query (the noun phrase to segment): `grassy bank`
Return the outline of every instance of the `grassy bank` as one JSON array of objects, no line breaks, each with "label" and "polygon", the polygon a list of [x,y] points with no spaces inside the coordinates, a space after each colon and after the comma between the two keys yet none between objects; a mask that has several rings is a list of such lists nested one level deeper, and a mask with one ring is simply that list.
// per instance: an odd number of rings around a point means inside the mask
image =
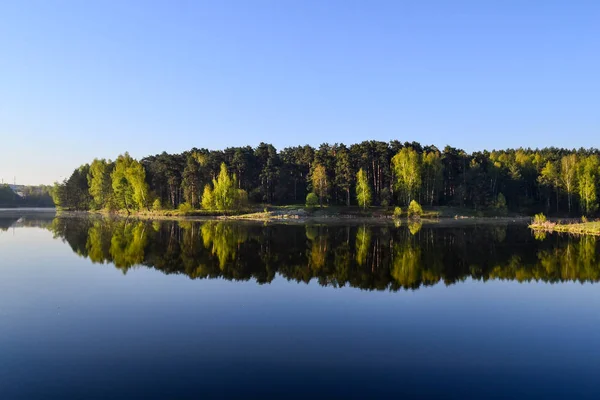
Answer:
[{"label": "grassy bank", "polygon": [[[126,212],[126,210],[114,211],[101,210],[85,212],[67,212],[71,214],[87,213],[119,217],[128,217],[146,219],[167,219],[171,220],[184,219],[224,219],[261,221],[280,220],[296,220],[300,221],[309,220],[334,221],[352,220],[390,222],[396,219],[403,219],[408,218],[407,208],[403,206],[401,214],[395,213],[395,207],[371,207],[363,208],[356,206],[340,206],[308,207],[301,204],[293,205],[278,206],[262,205],[251,206],[241,210],[230,210],[226,211],[195,209],[143,210]],[[476,220],[503,217],[512,219],[512,215],[500,215],[493,213],[455,207],[424,207],[420,216],[422,220],[455,219]]]},{"label": "grassy bank", "polygon": [[596,235],[600,236],[600,222],[574,223],[564,223],[548,222],[544,224],[532,224],[528,227],[535,230],[540,230],[550,232],[555,232],[568,233],[580,235]]},{"label": "grassy bank", "polygon": [[600,220],[596,221],[568,222],[566,223],[547,220],[544,216],[538,215],[529,226],[532,229],[537,231],[554,232],[567,233],[579,235],[596,235],[600,236]]}]

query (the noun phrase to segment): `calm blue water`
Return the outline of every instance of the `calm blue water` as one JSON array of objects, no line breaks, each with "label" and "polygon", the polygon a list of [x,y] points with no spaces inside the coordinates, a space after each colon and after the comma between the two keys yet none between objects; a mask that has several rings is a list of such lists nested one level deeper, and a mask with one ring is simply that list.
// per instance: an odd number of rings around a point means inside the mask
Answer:
[{"label": "calm blue water", "polygon": [[383,227],[222,225],[202,228],[201,224],[89,222],[72,219],[28,219],[17,221],[0,218],[0,397],[4,399],[135,398],[153,399],[240,398],[391,398],[596,399],[600,397],[600,291],[595,283],[600,273],[598,243],[551,236],[538,241],[523,227],[436,228],[423,227],[412,235],[407,227]]}]

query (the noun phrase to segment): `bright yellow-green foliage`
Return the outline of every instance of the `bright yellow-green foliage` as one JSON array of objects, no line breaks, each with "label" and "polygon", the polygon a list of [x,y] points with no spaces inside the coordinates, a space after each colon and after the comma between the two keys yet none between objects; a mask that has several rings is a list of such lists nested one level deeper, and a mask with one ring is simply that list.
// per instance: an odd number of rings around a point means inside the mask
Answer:
[{"label": "bright yellow-green foliage", "polygon": [[186,202],[187,203],[181,203],[178,208],[178,210],[184,213],[190,212],[194,210],[193,206],[190,204]]},{"label": "bright yellow-green foliage", "polygon": [[366,174],[362,168],[357,172],[356,192],[357,200],[360,207],[366,208],[371,205],[372,197],[371,193],[371,189],[367,180]]},{"label": "bright yellow-green foliage", "polygon": [[561,185],[567,194],[568,202],[568,209],[570,213],[572,206],[572,195],[575,189],[577,174],[577,157],[576,153],[571,155],[565,156],[561,159],[561,172],[560,170]]},{"label": "bright yellow-green foliage", "polygon": [[242,208],[247,204],[248,198],[247,193],[243,190],[236,188],[237,184],[236,176],[228,174],[226,165],[222,162],[219,176],[215,179],[213,179],[213,185],[212,189],[209,185],[205,185],[201,204],[204,209],[217,210],[233,210]]},{"label": "bright yellow-green foliage", "polygon": [[582,211],[587,214],[593,213],[598,209],[597,198],[597,188],[598,176],[600,172],[600,163],[597,156],[589,156],[581,160],[578,172],[579,194],[581,202]]},{"label": "bright yellow-green foliage", "polygon": [[328,245],[327,234],[321,226],[310,226],[306,225],[306,237],[310,240],[311,246],[308,254],[309,263],[312,270],[320,270],[325,264],[327,259]]},{"label": "bright yellow-green foliage", "polygon": [[412,148],[405,147],[397,154],[392,159],[392,164],[395,176],[396,176],[396,188],[402,193],[407,205],[421,186],[421,164],[419,154]]},{"label": "bright yellow-green foliage", "polygon": [[103,159],[99,160],[95,159],[90,165],[90,169],[87,177],[89,188],[89,192],[92,197],[92,207],[96,209],[101,209],[106,207],[109,205],[109,201],[113,191],[110,174],[109,162]]},{"label": "bright yellow-green foliage", "polygon": [[547,218],[546,217],[543,213],[540,213],[535,215],[533,220],[533,224],[538,225],[539,225],[543,224],[547,222]]},{"label": "bright yellow-green foliage", "polygon": [[238,246],[248,239],[247,231],[237,224],[230,224],[219,222],[207,222],[201,226],[201,231],[204,247],[211,250],[211,253],[217,257],[219,261],[220,269],[223,270],[229,261],[234,261],[237,253]]},{"label": "bright yellow-green foliage", "polygon": [[214,208],[214,203],[213,192],[209,184],[206,184],[203,193],[201,203],[203,209],[207,209],[209,210]]},{"label": "bright yellow-green foliage", "polygon": [[234,183],[234,179],[228,174],[226,165],[222,162],[220,173],[216,180],[213,180],[213,196],[215,209],[220,210],[228,210],[233,209],[236,193]]},{"label": "bright yellow-green foliage", "polygon": [[137,161],[131,158],[128,153],[123,154],[118,157],[115,163],[115,169],[111,175],[112,185],[114,191],[116,203],[119,209],[141,209],[147,207],[148,191],[148,186],[145,179],[146,175],[143,166]]},{"label": "bright yellow-green foliage", "polygon": [[312,185],[314,193],[319,197],[319,203],[322,207],[323,200],[327,198],[328,187],[329,187],[328,183],[326,170],[324,166],[317,164],[314,168],[311,177]]},{"label": "bright yellow-green foliage", "polygon": [[400,244],[395,244],[394,247],[393,264],[391,268],[391,276],[401,285],[405,287],[410,287],[424,278],[422,275],[424,267],[421,257],[421,248],[418,246],[414,246],[409,240]]},{"label": "bright yellow-green foliage", "polygon": [[154,211],[158,211],[162,210],[162,206],[160,200],[161,199],[157,199],[159,198],[155,199],[152,205],[152,210]]},{"label": "bright yellow-green foliage", "polygon": [[356,260],[358,264],[362,266],[366,263],[369,247],[371,243],[371,233],[370,229],[365,226],[362,226],[358,228],[356,239]]},{"label": "bright yellow-green foliage", "polygon": [[306,206],[309,207],[314,207],[318,205],[319,203],[319,199],[317,195],[314,193],[312,192],[308,194],[306,198]]},{"label": "bright yellow-green foliage", "polygon": [[413,236],[417,234],[422,228],[422,223],[420,219],[410,219],[408,223],[408,227],[409,231]]},{"label": "bright yellow-green foliage", "polygon": [[400,217],[402,213],[402,208],[400,207],[395,207],[393,215],[396,218],[400,218]]},{"label": "bright yellow-green foliage", "polygon": [[110,253],[113,263],[125,273],[129,267],[143,263],[145,254],[145,249],[148,239],[147,225],[142,222],[137,223],[133,222],[123,221],[114,232],[110,244]]},{"label": "bright yellow-green foliage", "polygon": [[420,204],[414,200],[412,200],[409,205],[408,210],[408,216],[411,217],[419,217],[424,213]]}]

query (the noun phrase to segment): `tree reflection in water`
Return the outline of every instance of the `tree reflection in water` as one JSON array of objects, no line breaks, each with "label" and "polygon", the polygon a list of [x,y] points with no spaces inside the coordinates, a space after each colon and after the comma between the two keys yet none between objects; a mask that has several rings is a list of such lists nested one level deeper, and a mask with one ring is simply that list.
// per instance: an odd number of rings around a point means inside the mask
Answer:
[{"label": "tree reflection in water", "polygon": [[337,287],[349,286],[369,290],[386,290],[413,289],[442,282],[452,284],[469,278],[478,280],[499,279],[505,280],[558,282],[565,281],[594,282],[600,280],[600,259],[598,255],[598,240],[593,237],[575,237],[552,235],[545,237],[533,236],[525,226],[428,227],[414,222],[401,226],[266,225],[230,222],[164,222],[101,218],[72,218],[58,217],[45,227],[68,243],[75,253],[95,263],[110,263],[125,273],[134,266],[144,266],[157,269],[167,274],[184,274],[191,278],[223,278],[233,280],[255,280],[259,283],[269,283],[278,275],[297,282],[316,280],[322,285]]}]

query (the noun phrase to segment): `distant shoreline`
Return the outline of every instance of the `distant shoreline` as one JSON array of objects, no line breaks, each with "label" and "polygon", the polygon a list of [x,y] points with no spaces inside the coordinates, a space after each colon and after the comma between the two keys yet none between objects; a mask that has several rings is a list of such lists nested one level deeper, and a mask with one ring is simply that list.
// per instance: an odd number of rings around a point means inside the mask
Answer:
[{"label": "distant shoreline", "polygon": [[41,208],[31,207],[24,207],[20,208],[16,207],[14,208],[0,208],[0,216],[22,215],[23,214],[57,214],[58,212],[56,208],[47,208],[39,207]]}]

